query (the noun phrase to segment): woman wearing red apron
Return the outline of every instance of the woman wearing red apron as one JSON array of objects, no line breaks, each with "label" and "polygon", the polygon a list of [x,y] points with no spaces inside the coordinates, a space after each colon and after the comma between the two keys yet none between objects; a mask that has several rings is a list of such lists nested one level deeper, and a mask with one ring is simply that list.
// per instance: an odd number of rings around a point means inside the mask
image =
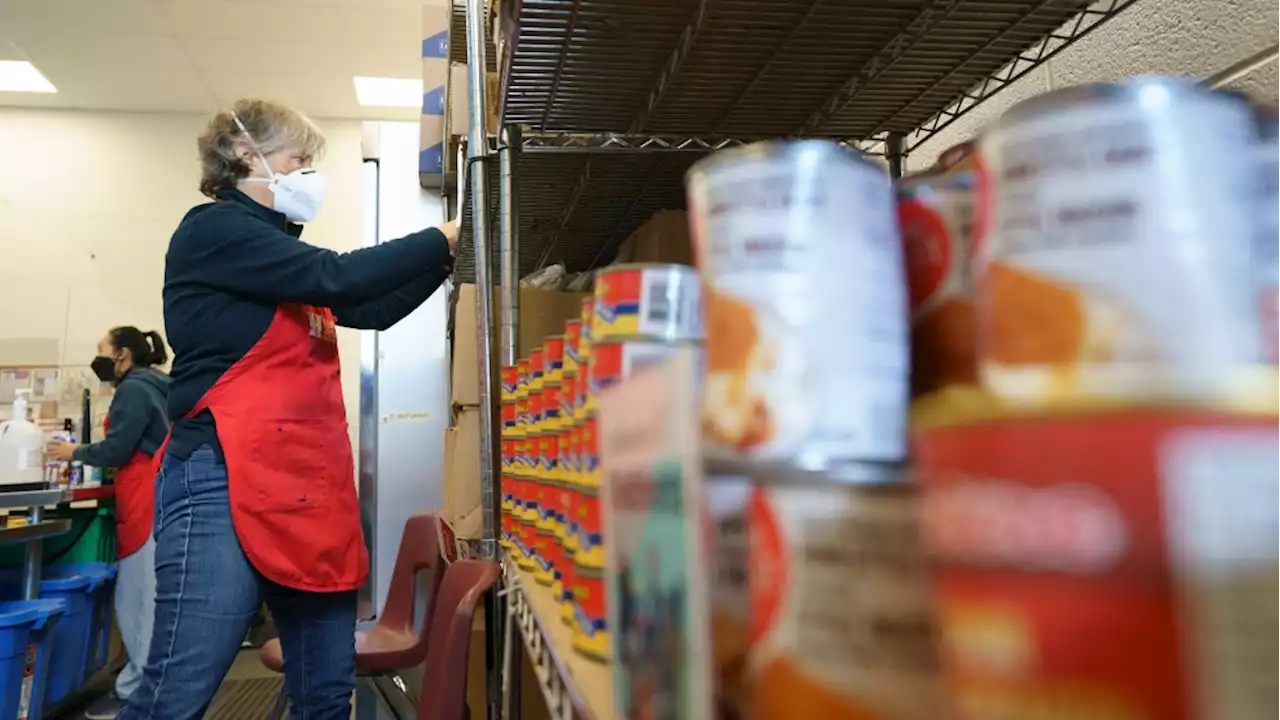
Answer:
[{"label": "woman wearing red apron", "polygon": [[48,449],[49,458],[64,461],[75,460],[94,467],[114,468],[118,569],[114,603],[117,624],[129,660],[116,679],[114,695],[100,697],[84,713],[89,720],[109,720],[117,716],[121,702],[131,696],[140,684],[152,633],[156,581],[154,568],[155,544],[152,535],[155,485],[152,458],[167,436],[169,426],[166,403],[171,378],[156,368],[167,363],[167,353],[161,336],[155,331],[144,333],[135,327],[124,326],[111,329],[100,341],[91,367],[100,380],[116,386],[108,414],[104,422],[105,436],[101,442],[83,445],[61,442],[52,443]]},{"label": "woman wearing red apron", "polygon": [[119,716],[125,720],[183,720],[200,717],[234,659],[261,600],[270,608],[282,644],[286,683],[293,719],[348,720],[355,682],[354,643],[357,591],[369,569],[357,503],[351,446],[341,388],[336,326],[384,330],[417,308],[444,282],[450,270],[457,228],[428,229],[366,249],[341,254],[301,242],[299,224],[313,219],[324,197],[324,178],[310,167],[325,145],[318,128],[297,112],[268,102],[243,100],[213,117],[197,142],[202,165],[201,191],[215,201],[192,208],[176,229],[167,252],[163,296],[166,330],[175,353],[168,409],[174,424],[158,470],[155,519],[157,591],[155,626],[142,684]]}]

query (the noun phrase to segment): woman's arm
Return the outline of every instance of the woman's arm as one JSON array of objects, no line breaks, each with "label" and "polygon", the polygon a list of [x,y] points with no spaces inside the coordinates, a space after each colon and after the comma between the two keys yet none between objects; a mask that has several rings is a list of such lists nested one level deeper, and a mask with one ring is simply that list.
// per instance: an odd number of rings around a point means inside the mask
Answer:
[{"label": "woman's arm", "polygon": [[109,431],[101,442],[77,447],[72,454],[72,459],[91,466],[117,468],[127,464],[137,450],[142,437],[150,421],[151,402],[145,390],[126,383],[118,387],[109,409]]},{"label": "woman's arm", "polygon": [[360,304],[332,308],[337,324],[345,327],[364,330],[387,330],[423,304],[444,282],[448,278],[451,268],[447,266],[438,269],[418,279],[412,281],[398,289],[373,301]]},{"label": "woman's arm", "polygon": [[298,302],[327,307],[357,304],[372,300],[447,265],[451,255],[450,242],[440,230],[432,227],[376,246],[342,254],[305,243],[283,231],[249,215],[228,203],[219,203],[196,215],[188,217],[176,232],[167,256],[166,283],[178,281],[195,282],[277,303]]}]

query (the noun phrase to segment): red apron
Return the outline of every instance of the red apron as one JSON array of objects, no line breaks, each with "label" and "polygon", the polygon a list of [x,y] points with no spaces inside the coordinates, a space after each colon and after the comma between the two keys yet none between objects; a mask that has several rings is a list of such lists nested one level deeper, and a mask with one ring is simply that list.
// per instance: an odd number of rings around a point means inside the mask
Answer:
[{"label": "red apron", "polygon": [[[330,310],[297,304],[280,305],[270,326],[257,343],[215,383],[186,416],[192,417],[207,409],[213,413],[228,475],[231,511],[235,531],[245,555],[259,572],[278,584],[299,590],[333,592],[359,588],[368,573],[369,560],[363,537],[354,478],[354,465],[342,393],[336,330]],[[156,457],[164,457],[164,446]]]},{"label": "red apron", "polygon": [[[155,476],[152,457],[140,451],[136,451],[129,461],[114,471],[115,507],[117,526],[117,558],[121,561],[141,549],[153,532]],[[109,431],[109,418],[103,418],[104,434]]]}]

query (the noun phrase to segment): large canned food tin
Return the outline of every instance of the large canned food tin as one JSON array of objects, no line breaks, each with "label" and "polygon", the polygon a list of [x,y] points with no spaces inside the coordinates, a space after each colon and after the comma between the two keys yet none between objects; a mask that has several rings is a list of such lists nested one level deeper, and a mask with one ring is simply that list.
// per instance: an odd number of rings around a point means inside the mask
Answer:
[{"label": "large canned food tin", "polygon": [[981,249],[979,362],[983,383],[1000,396],[1028,402],[1081,397],[1112,399],[1174,395],[1208,397],[1230,393],[1257,363],[1261,345],[1250,246],[1255,233],[1256,174],[1248,161],[1253,141],[1252,111],[1240,99],[1173,78],[1147,77],[1112,85],[1088,85],[1059,90],[1018,104],[982,135],[978,244]]},{"label": "large canned food tin", "polygon": [[594,291],[595,303],[591,338],[593,347],[610,337],[644,337],[667,341],[701,340],[703,335],[701,311],[699,302],[700,290],[697,273],[692,267],[673,264],[623,264],[604,268],[596,273]]},{"label": "large canned food tin", "polygon": [[977,325],[972,270],[973,261],[971,239],[975,197],[975,172],[953,172],[911,176],[900,180],[897,187],[898,215],[904,246],[909,295],[912,311],[911,354],[912,395],[924,394],[950,385],[972,383],[977,380],[976,355]]},{"label": "large canned food tin", "polygon": [[1277,536],[1280,530],[1277,416],[1244,416],[1202,409],[1161,406],[1112,411],[1008,418],[919,430],[914,446],[924,498],[924,541],[935,557],[945,667],[958,718],[1155,718],[1175,720],[1272,717],[1277,708]]},{"label": "large canned food tin", "polygon": [[747,674],[751,641],[749,606],[749,552],[748,513],[753,484],[744,469],[711,462],[705,465],[703,492],[710,533],[710,563],[711,579],[709,587],[711,639],[716,687],[720,706],[731,710],[725,718],[750,717]]},{"label": "large canned food tin", "polygon": [[947,716],[935,629],[935,608],[926,557],[920,539],[918,500],[914,485],[903,481],[903,467],[884,464],[842,465],[837,478],[829,472],[807,473],[784,468],[759,468],[753,472],[754,487],[749,512],[749,573],[750,611],[756,640],[750,649],[752,715],[761,720],[904,718],[931,720]]},{"label": "large canned food tin", "polygon": [[1258,138],[1254,154],[1260,179],[1260,206],[1258,210],[1259,221],[1254,264],[1256,274],[1262,330],[1263,356],[1267,364],[1276,365],[1280,351],[1280,318],[1278,290],[1280,286],[1280,141],[1277,136],[1278,130],[1276,108],[1266,108],[1258,112]]},{"label": "large canned food tin", "polygon": [[704,436],[713,453],[769,461],[788,460],[814,469],[834,459],[899,460],[905,456],[908,367],[907,307],[901,248],[890,181],[884,171],[852,152],[826,141],[758,144],[717,153],[693,166],[686,179],[696,252],[703,279],[707,354],[703,417]]}]

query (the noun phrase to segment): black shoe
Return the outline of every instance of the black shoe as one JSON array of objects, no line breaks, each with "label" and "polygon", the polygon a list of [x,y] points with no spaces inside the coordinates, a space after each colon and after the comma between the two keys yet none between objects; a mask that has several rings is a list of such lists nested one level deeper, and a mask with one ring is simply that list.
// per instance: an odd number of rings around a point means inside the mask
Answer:
[{"label": "black shoe", "polygon": [[122,709],[123,705],[122,701],[113,693],[109,693],[101,696],[91,703],[85,711],[83,716],[87,720],[114,720]]}]

